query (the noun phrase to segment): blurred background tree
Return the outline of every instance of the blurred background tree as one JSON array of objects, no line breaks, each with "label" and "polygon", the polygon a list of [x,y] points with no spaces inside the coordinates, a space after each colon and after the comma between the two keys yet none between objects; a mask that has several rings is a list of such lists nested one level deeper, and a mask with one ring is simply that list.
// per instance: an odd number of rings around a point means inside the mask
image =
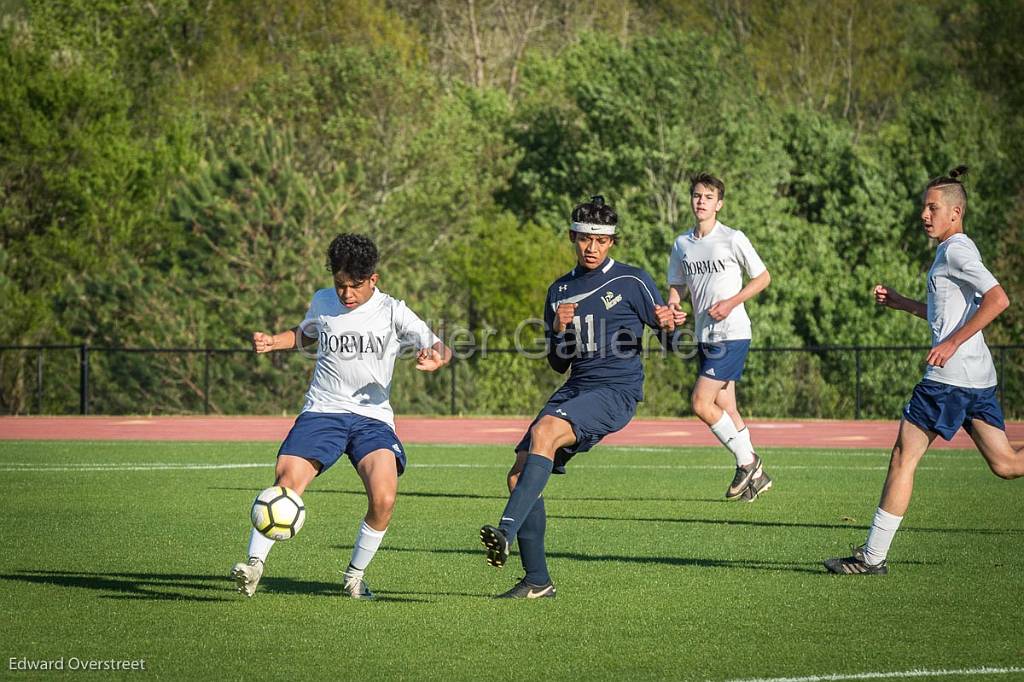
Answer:
[{"label": "blurred background tree", "polygon": [[[646,268],[663,283],[669,243],[689,226],[689,175],[709,169],[728,184],[722,221],[748,233],[774,275],[774,285],[750,306],[758,346],[928,343],[927,328],[911,318],[874,309],[868,292],[880,280],[919,297],[932,253],[918,226],[919,193],[926,180],[960,163],[970,164],[967,230],[1016,303],[1024,295],[1021,222],[1024,217],[1024,63],[1018,37],[1024,28],[1024,2],[979,0],[895,3],[880,0],[596,0],[418,0],[380,3],[369,0],[140,0],[0,1],[0,328],[7,344],[84,343],[103,346],[244,347],[252,330],[285,327],[299,320],[315,288],[329,285],[322,251],[337,232],[358,231],[374,237],[382,251],[382,287],[449,332],[459,327],[494,347],[510,346],[519,320],[539,314],[548,282],[573,265],[565,234],[570,208],[599,192],[620,212],[623,238],[615,257]],[[291,412],[308,377],[308,360],[218,355],[211,371],[202,355],[95,355],[97,410],[188,413],[205,407],[204,373],[211,372],[219,393],[209,407],[221,412]],[[747,397],[755,414],[848,415],[852,356],[822,354],[753,360]],[[528,411],[555,378],[536,362],[501,356],[460,365],[459,403],[475,412]],[[77,365],[71,356],[47,359],[47,387],[37,390],[32,352],[0,351],[0,409],[10,413],[73,410]],[[912,383],[920,357],[873,358],[862,370],[875,415],[890,415],[894,374]],[[647,414],[684,414],[690,363],[665,359],[664,381],[648,382]],[[449,408],[449,385],[402,370],[395,382],[398,407],[431,413]],[[1022,307],[1015,303],[988,331],[993,342],[1019,343],[1024,326]],[[1024,397],[1021,353],[1002,366]]]}]

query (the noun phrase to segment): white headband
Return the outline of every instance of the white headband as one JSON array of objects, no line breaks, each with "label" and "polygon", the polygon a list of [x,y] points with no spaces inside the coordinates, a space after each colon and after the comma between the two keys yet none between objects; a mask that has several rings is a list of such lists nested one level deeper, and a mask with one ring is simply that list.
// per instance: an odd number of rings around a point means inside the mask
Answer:
[{"label": "white headband", "polygon": [[616,225],[601,225],[597,224],[573,222],[571,225],[571,231],[589,234],[604,235],[614,235],[616,230]]}]

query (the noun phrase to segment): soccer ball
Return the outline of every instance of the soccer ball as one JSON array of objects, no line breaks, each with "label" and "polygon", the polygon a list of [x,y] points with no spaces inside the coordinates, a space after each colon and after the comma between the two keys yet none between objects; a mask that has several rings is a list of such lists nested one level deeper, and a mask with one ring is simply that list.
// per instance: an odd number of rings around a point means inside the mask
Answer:
[{"label": "soccer ball", "polygon": [[299,495],[291,489],[283,486],[273,486],[261,491],[252,504],[251,519],[254,528],[268,538],[275,540],[286,540],[295,536],[303,526],[306,514],[303,502]]}]

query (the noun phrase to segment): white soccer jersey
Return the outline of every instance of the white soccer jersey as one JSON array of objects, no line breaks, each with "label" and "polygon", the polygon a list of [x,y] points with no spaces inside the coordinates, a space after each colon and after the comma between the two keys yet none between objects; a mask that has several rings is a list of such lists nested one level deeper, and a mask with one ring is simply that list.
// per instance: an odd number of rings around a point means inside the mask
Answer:
[{"label": "white soccer jersey", "polygon": [[[966,324],[979,308],[981,296],[999,283],[983,264],[981,256],[974,242],[964,234],[958,232],[938,246],[934,262],[928,274],[927,314],[932,333],[932,346],[937,345]],[[983,334],[981,330],[960,346],[943,367],[928,366],[923,379],[966,388],[987,388],[997,384],[997,376],[990,352],[985,342]]]},{"label": "white soccer jersey", "polygon": [[318,338],[317,360],[302,412],[351,413],[376,419],[394,427],[394,418],[389,399],[394,367],[399,352],[404,348],[414,347],[418,350],[429,348],[439,341],[428,326],[402,302],[376,289],[367,302],[353,309],[345,308],[332,287],[315,292],[301,328],[306,336]]},{"label": "white soccer jersey", "polygon": [[704,343],[731,340],[751,339],[751,324],[743,304],[736,306],[724,320],[716,321],[707,312],[713,304],[736,295],[743,287],[742,268],[751,279],[761,274],[766,268],[750,242],[743,232],[717,222],[711,231],[702,238],[696,237],[695,228],[675,239],[669,261],[668,280],[670,285],[689,287],[695,319],[695,332],[698,342]]}]

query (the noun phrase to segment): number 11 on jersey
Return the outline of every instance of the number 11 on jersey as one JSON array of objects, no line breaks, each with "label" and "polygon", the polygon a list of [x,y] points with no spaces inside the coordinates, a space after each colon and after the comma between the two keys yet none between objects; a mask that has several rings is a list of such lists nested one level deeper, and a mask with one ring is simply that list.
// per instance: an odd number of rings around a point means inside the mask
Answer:
[{"label": "number 11 on jersey", "polygon": [[573,316],[573,324],[580,332],[581,336],[585,334],[587,340],[583,345],[583,352],[594,352],[597,350],[594,333],[594,314],[588,314],[582,321],[586,324],[582,324],[580,316]]}]

